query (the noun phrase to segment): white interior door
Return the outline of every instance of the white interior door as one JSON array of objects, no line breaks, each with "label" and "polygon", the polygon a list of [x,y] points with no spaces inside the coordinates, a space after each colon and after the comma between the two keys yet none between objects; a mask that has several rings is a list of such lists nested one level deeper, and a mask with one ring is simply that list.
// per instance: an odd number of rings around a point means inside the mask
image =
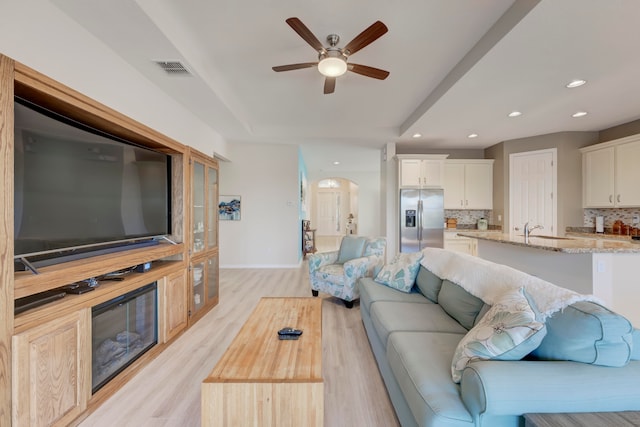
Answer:
[{"label": "white interior door", "polygon": [[339,235],[341,230],[340,217],[340,197],[341,193],[338,191],[320,191],[318,194],[317,219],[317,235]]},{"label": "white interior door", "polygon": [[557,153],[556,149],[527,152],[510,154],[510,233],[517,235],[523,233],[525,223],[529,222],[530,227],[540,225],[544,228],[536,233],[554,236],[557,232],[556,215],[557,210],[555,194],[557,193],[556,182],[556,159]]}]

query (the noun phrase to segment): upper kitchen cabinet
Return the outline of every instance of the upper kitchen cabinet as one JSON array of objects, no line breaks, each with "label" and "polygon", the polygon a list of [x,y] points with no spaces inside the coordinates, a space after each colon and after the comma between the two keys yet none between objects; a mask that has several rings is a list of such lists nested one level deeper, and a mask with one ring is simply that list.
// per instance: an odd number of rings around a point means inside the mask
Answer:
[{"label": "upper kitchen cabinet", "polygon": [[491,210],[493,206],[493,160],[476,159],[466,160],[446,160],[444,166],[444,209],[460,209]]},{"label": "upper kitchen cabinet", "polygon": [[638,190],[638,182],[640,182],[640,169],[638,165],[640,161],[640,134],[620,139],[582,148],[583,162],[583,204],[585,208],[612,207],[635,207],[640,206],[640,190]]},{"label": "upper kitchen cabinet", "polygon": [[445,160],[448,155],[396,155],[399,162],[399,188],[443,188],[444,182],[444,168]]}]

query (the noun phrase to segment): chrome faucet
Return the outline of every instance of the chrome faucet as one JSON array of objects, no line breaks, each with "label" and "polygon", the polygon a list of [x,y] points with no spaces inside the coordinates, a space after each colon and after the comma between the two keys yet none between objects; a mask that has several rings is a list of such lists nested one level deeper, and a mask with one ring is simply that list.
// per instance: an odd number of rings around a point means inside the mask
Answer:
[{"label": "chrome faucet", "polygon": [[530,228],[529,226],[529,222],[526,222],[524,226],[524,231],[525,243],[528,243],[529,238],[531,231],[535,230],[536,229],[543,229],[543,226],[541,225],[537,225]]}]

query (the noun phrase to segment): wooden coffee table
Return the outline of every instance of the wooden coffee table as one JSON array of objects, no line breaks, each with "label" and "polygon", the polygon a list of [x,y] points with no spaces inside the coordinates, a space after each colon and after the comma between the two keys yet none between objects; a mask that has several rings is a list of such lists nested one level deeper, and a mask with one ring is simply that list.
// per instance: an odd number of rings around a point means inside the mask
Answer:
[{"label": "wooden coffee table", "polygon": [[[324,413],[323,395],[321,326],[322,322],[322,298],[262,298],[225,353],[202,385],[202,426],[243,426],[248,425],[271,426],[322,426]],[[299,340],[278,340],[277,331],[285,326],[304,330]]]}]

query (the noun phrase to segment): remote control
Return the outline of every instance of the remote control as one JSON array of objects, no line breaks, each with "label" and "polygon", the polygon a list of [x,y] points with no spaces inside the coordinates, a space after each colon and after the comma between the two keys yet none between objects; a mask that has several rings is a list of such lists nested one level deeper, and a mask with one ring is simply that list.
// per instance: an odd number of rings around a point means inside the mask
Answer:
[{"label": "remote control", "polygon": [[288,335],[284,334],[286,335],[278,335],[278,338],[281,340],[298,340],[299,336],[297,335]]},{"label": "remote control", "polygon": [[278,331],[278,335],[281,336],[297,336],[301,335],[303,331],[289,327],[286,327]]}]

